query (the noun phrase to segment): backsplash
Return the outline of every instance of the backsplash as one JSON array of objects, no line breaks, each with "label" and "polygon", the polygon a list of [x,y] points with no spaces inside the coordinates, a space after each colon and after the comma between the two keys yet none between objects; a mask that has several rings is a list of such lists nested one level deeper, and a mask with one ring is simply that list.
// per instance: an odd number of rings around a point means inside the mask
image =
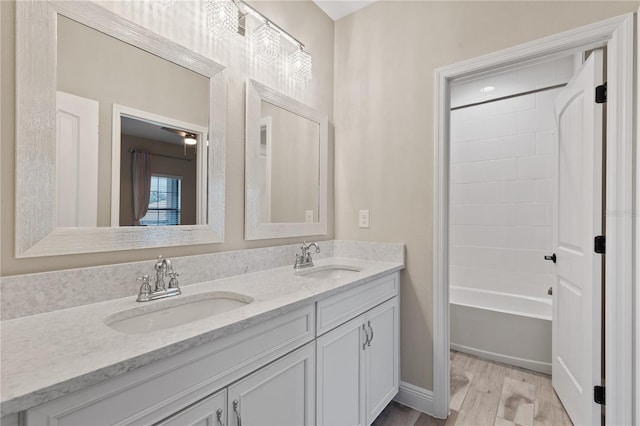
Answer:
[{"label": "backsplash", "polygon": [[[153,268],[155,258],[145,261],[4,277],[0,278],[0,300],[1,320],[6,320],[136,295],[140,285],[136,278],[146,274],[152,276],[155,272]],[[175,270],[181,274],[179,281],[182,286],[285,266],[293,264],[300,244],[232,251],[193,256],[171,258]],[[320,242],[321,252],[313,255],[315,260],[331,257],[343,257],[394,262],[404,262],[404,244],[331,240]]]}]

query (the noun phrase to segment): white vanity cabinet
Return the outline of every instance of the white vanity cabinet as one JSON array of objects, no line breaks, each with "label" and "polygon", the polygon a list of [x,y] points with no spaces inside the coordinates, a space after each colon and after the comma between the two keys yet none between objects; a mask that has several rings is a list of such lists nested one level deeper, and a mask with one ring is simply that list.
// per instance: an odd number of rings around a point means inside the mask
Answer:
[{"label": "white vanity cabinet", "polygon": [[[192,415],[185,408],[196,407],[204,399],[242,379],[261,372],[261,368],[275,361],[281,366],[287,362],[298,363],[287,354],[311,342],[315,353],[315,320],[314,305],[309,305],[297,310],[263,322],[145,366],[25,411],[25,426],[40,425],[75,426],[98,425],[146,425],[155,424],[176,414]],[[215,414],[218,408],[204,404],[203,410]],[[188,424],[187,418],[198,424],[198,416],[194,413],[192,417],[185,417],[184,423]],[[274,388],[274,384],[262,384],[266,387]],[[222,413],[230,419],[229,412]],[[313,355],[307,362],[315,360]],[[206,419],[206,415],[199,420]]]},{"label": "white vanity cabinet", "polygon": [[256,426],[369,425],[397,393],[399,378],[399,273],[395,272],[267,320],[255,319],[254,324],[176,354],[154,355],[158,360],[141,367],[29,409],[21,417],[21,426],[47,425],[66,426],[106,425],[223,426]]},{"label": "white vanity cabinet", "polygon": [[[318,303],[318,329],[323,330],[330,324],[336,324],[335,318],[344,319],[350,315],[358,315],[317,338],[317,392],[316,419],[317,425],[335,426],[340,425],[370,425],[397,393],[399,382],[399,328],[398,273],[377,280],[370,285],[357,288],[339,297],[330,298]],[[382,300],[387,300],[377,305]]]}]

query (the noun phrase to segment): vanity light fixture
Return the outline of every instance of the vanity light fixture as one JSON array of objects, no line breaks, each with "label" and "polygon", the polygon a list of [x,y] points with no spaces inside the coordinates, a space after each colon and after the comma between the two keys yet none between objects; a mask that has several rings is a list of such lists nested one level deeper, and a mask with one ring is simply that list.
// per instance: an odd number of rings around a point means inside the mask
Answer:
[{"label": "vanity light fixture", "polygon": [[254,55],[257,59],[266,64],[270,63],[279,58],[281,49],[280,38],[280,32],[271,26],[270,22],[268,20],[254,31],[252,38],[253,38],[254,48]]},{"label": "vanity light fixture", "polygon": [[237,3],[241,12],[241,16],[251,15],[263,23],[262,25],[255,30],[253,35],[254,49],[254,53],[258,59],[266,63],[271,62],[280,56],[280,37],[285,39],[297,47],[295,51],[289,55],[287,59],[288,65],[287,69],[290,77],[299,81],[307,81],[311,79],[312,73],[312,67],[311,54],[304,50],[305,45],[286,31],[248,4],[242,0],[235,0]]},{"label": "vanity light fixture", "polygon": [[224,39],[234,33],[238,33],[239,26],[239,22],[238,18],[239,14],[238,6],[234,0],[207,0],[207,23],[209,31],[214,34],[214,36],[220,39]]},{"label": "vanity light fixture", "polygon": [[[287,40],[297,47],[295,51],[291,52],[287,58],[287,70],[290,77],[295,80],[303,82],[309,81],[312,77],[312,61],[311,54],[304,50],[305,45],[266,17],[243,0],[207,0],[206,5],[207,25],[210,32],[218,39],[224,39],[233,34],[245,35],[246,16],[251,15],[263,23],[253,32],[252,39],[254,56],[260,61],[266,64],[273,62],[281,57],[281,37]],[[174,4],[176,0],[158,0],[162,6],[168,7]]]},{"label": "vanity light fixture", "polygon": [[295,51],[289,54],[288,61],[288,67],[289,75],[296,80],[305,82],[311,80],[312,76],[312,58],[310,54],[304,51],[303,45],[299,45]]}]

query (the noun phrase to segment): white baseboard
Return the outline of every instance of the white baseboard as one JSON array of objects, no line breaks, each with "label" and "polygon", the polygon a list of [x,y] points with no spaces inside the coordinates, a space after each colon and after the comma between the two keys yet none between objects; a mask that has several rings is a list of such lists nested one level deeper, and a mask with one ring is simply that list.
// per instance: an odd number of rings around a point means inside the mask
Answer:
[{"label": "white baseboard", "polygon": [[500,354],[458,344],[450,343],[450,348],[453,350],[466,353],[505,364],[551,375],[552,365],[549,363],[542,362]]},{"label": "white baseboard", "polygon": [[399,403],[427,414],[432,415],[433,411],[433,392],[429,390],[401,381],[399,385],[399,391],[394,400]]}]

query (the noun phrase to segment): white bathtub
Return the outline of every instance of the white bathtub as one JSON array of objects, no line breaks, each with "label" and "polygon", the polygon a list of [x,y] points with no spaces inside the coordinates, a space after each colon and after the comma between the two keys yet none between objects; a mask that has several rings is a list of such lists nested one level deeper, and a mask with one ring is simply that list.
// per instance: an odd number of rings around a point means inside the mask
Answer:
[{"label": "white bathtub", "polygon": [[551,349],[552,341],[551,330],[552,308],[551,299],[528,297],[492,291],[450,286],[450,323],[451,349],[504,363],[545,373],[551,374]]}]

